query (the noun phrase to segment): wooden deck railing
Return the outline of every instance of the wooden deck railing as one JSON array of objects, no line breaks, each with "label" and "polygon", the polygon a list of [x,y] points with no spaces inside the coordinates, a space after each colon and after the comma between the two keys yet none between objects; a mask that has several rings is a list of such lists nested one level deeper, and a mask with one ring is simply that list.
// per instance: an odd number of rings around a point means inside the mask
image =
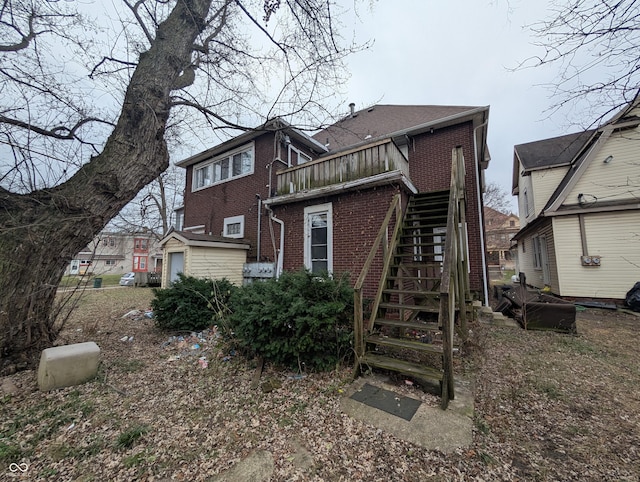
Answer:
[{"label": "wooden deck railing", "polygon": [[402,171],[405,175],[409,176],[409,166],[406,158],[391,139],[386,139],[358,149],[354,149],[289,168],[278,172],[276,178],[277,195],[290,194],[356,180],[396,170]]},{"label": "wooden deck railing", "polygon": [[[377,313],[379,304],[381,297],[381,291],[384,287],[384,279],[395,250],[395,246],[397,238],[397,234],[402,224],[402,217],[401,198],[400,194],[396,194],[392,201],[367,258],[363,266],[359,276],[354,286],[354,329],[355,351],[358,358],[362,357],[364,353],[364,331],[363,298],[362,291],[364,283],[368,275],[372,262],[382,248],[383,268],[381,272],[381,277],[378,283],[378,292],[371,310],[372,315]],[[392,219],[395,218],[395,227],[390,242],[387,237],[388,229]],[[371,329],[371,322],[368,328]]]},{"label": "wooden deck railing", "polygon": [[443,383],[443,397],[447,397],[443,404],[454,398],[453,362],[452,358],[456,311],[459,317],[460,333],[464,339],[466,331],[466,304],[468,281],[468,275],[466,255],[465,213],[465,168],[462,147],[452,149],[452,167],[446,237],[444,251],[442,279],[440,289],[440,304],[439,323],[442,329],[443,343],[443,368],[444,372]]}]

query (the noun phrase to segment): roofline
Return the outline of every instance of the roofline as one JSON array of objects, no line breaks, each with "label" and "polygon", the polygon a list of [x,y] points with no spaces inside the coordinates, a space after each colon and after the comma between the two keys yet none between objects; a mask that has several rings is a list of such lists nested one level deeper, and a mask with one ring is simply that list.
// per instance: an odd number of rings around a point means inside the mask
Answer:
[{"label": "roofline", "polygon": [[164,247],[165,244],[172,238],[177,240],[188,246],[201,247],[214,247],[230,249],[239,249],[250,250],[250,244],[248,243],[239,242],[235,240],[227,242],[216,240],[217,241],[195,240],[191,240],[181,235],[178,232],[174,231],[169,233],[161,240],[159,244]]},{"label": "roofline", "polygon": [[293,127],[284,120],[278,118],[269,121],[259,128],[253,129],[238,135],[213,147],[175,163],[176,166],[185,168],[216,156],[250,141],[266,133],[281,131],[285,131],[296,136],[297,139],[321,153],[329,151],[325,146],[302,131]]},{"label": "roofline", "polygon": [[351,181],[331,185],[311,190],[277,196],[264,200],[263,204],[270,206],[283,204],[321,197],[328,196],[349,190],[372,187],[389,184],[395,181],[399,182],[414,194],[418,193],[418,189],[413,184],[400,170],[394,170],[385,172],[372,176]]},{"label": "roofline", "polygon": [[450,125],[454,125],[459,123],[466,118],[472,119],[478,114],[486,112],[488,113],[490,106],[483,106],[442,118],[431,121],[404,129],[385,135],[385,137],[395,137],[413,134],[418,134],[433,127],[446,127]]},{"label": "roofline", "polygon": [[[346,146],[338,150],[327,151],[330,156],[339,155],[346,151],[355,150],[359,150],[362,146],[366,146],[386,139],[390,139],[398,144],[397,139],[406,136],[420,134],[434,128],[442,128],[458,124],[466,120],[472,120],[476,115],[489,112],[490,106],[474,107],[469,110],[427,122],[393,132],[370,138],[357,143]],[[479,161],[483,164],[489,163],[485,159]]]}]

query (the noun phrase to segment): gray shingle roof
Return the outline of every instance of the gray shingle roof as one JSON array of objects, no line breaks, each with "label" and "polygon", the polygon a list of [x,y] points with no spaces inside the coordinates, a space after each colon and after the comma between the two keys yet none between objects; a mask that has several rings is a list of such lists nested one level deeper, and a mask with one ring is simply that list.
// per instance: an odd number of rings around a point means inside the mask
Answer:
[{"label": "gray shingle roof", "polygon": [[429,123],[445,119],[449,117],[474,111],[480,107],[461,106],[414,105],[376,105],[358,111],[327,128],[317,133],[312,137],[322,144],[328,143],[331,151],[337,151],[353,145],[383,137]]},{"label": "gray shingle roof", "polygon": [[557,137],[523,144],[517,145],[514,148],[522,165],[525,170],[533,170],[570,164],[593,135],[596,130],[588,130],[581,132]]}]

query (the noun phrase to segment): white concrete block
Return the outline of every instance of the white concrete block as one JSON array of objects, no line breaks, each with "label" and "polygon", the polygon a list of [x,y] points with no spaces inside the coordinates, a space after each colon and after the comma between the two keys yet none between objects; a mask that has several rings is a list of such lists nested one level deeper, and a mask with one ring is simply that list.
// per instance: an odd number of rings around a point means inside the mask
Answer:
[{"label": "white concrete block", "polygon": [[63,387],[81,384],[96,376],[99,362],[100,349],[95,341],[55,347],[42,350],[38,372],[38,385],[41,391],[46,391]]}]

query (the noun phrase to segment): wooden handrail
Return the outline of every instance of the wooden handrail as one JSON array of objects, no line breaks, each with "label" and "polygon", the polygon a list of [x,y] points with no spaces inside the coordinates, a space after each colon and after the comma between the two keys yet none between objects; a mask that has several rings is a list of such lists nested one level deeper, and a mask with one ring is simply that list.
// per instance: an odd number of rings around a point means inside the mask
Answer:
[{"label": "wooden handrail", "polygon": [[[380,302],[379,300],[384,279],[385,268],[388,268],[395,246],[397,232],[401,223],[401,207],[400,202],[401,198],[400,194],[396,194],[392,200],[386,215],[381,225],[377,236],[362,268],[359,276],[354,286],[354,329],[355,349],[357,357],[361,357],[364,353],[364,325],[362,288],[370,269],[372,263],[381,244],[384,238],[385,245],[383,245],[384,257],[384,266],[378,288],[378,292],[372,308],[372,314],[376,313]],[[386,236],[388,227],[394,212],[396,220],[394,232],[390,246]]]},{"label": "wooden handrail", "polygon": [[449,400],[454,398],[453,360],[452,359],[455,316],[457,307],[461,317],[464,317],[464,298],[460,296],[459,288],[465,277],[460,261],[462,254],[460,222],[461,222],[461,212],[464,208],[464,198],[465,174],[463,153],[461,147],[453,148],[452,155],[451,180],[447,220],[447,227],[443,261],[443,270],[440,288],[440,302],[439,323],[442,329],[443,343],[443,375],[442,407],[446,408]]}]

